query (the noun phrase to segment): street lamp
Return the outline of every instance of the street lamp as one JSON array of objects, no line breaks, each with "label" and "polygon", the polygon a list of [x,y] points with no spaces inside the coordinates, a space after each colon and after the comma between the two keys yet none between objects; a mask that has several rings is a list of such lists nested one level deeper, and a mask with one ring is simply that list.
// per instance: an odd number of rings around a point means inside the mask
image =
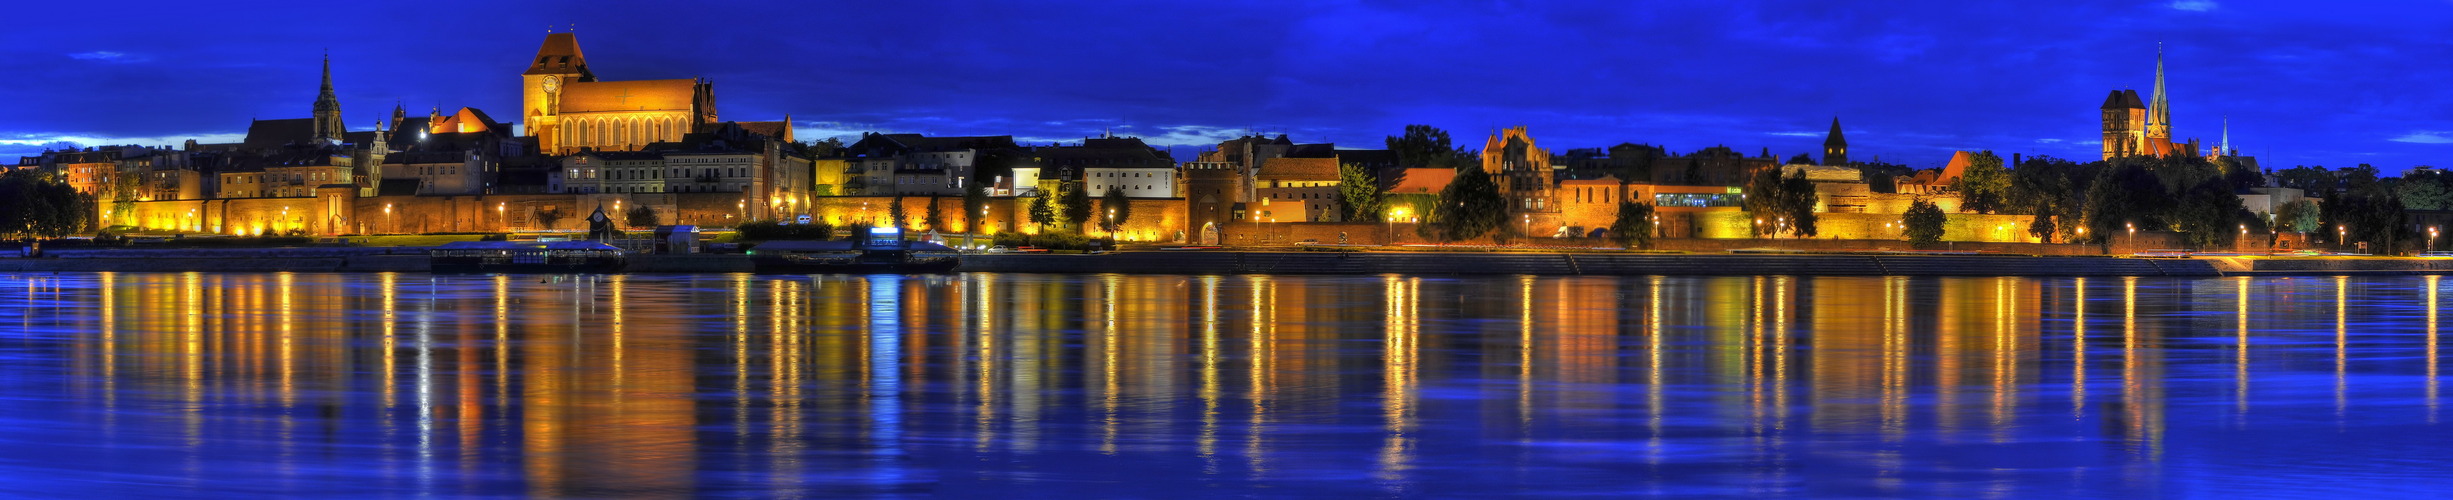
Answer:
[{"label": "street lamp", "polygon": [[2431,226],[2429,229],[2429,237],[2427,251],[2433,252],[2433,242],[2439,234],[2439,228],[2435,226]]},{"label": "street lamp", "polygon": [[498,220],[503,228],[507,230],[508,228],[507,211],[507,202],[499,202],[497,207],[498,213]]},{"label": "street lamp", "polygon": [[2337,246],[2340,247],[2344,245],[2347,238],[2347,227],[2344,225],[2338,224],[2337,229],[2338,231]]},{"label": "street lamp", "polygon": [[393,223],[392,215],[393,206],[390,202],[384,205],[384,212],[386,220],[386,231],[396,231],[396,224]]},{"label": "street lamp", "polygon": [[2240,235],[2241,242],[2245,242],[2248,235],[2248,231],[2244,223],[2239,225]]},{"label": "street lamp", "polygon": [[2135,251],[2135,240],[2136,228],[2134,223],[2125,223],[2129,236],[2129,243],[2132,251]]},{"label": "street lamp", "polygon": [[1525,228],[1524,232],[1525,238],[1532,238],[1533,236],[1530,229],[1530,214],[1524,214],[1523,219]]}]

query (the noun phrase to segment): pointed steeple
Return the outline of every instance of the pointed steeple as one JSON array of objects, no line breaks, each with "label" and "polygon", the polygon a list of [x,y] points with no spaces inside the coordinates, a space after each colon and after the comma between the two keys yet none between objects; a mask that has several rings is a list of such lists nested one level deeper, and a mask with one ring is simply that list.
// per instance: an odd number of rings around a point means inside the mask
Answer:
[{"label": "pointed steeple", "polygon": [[2170,137],[2170,116],[2165,81],[2165,67],[2162,46],[2159,42],[2157,55],[2154,87],[2146,124],[2148,136],[2161,138],[2167,142]]},{"label": "pointed steeple", "polygon": [[315,141],[337,141],[342,139],[345,128],[340,119],[340,107],[333,87],[330,69],[330,59],[327,53],[323,59],[322,78],[318,97],[314,105],[313,124]]},{"label": "pointed steeple", "polygon": [[1835,116],[1825,142],[1824,165],[1844,165],[1848,164],[1847,153],[1847,145],[1838,118]]},{"label": "pointed steeple", "polygon": [[2223,120],[2221,139],[2217,146],[2216,156],[2229,156],[2233,154],[2228,139],[2228,116],[2226,115]]}]

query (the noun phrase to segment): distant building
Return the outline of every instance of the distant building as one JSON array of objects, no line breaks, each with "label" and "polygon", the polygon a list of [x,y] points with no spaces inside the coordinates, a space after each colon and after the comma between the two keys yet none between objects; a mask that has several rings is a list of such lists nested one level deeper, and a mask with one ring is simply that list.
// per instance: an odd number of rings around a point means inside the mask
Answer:
[{"label": "distant building", "polygon": [[537,138],[540,150],[548,154],[566,154],[582,150],[636,150],[658,142],[679,142],[683,136],[718,122],[711,80],[699,79],[600,81],[590,68],[573,33],[549,33],[532,62],[523,73],[521,118],[529,125],[526,134]]},{"label": "distant building", "polygon": [[2201,155],[2197,140],[2192,139],[2184,143],[2173,143],[2169,105],[2165,89],[2163,58],[2160,49],[2157,55],[2154,85],[2150,103],[2142,102],[2134,90],[2112,90],[2102,106],[2102,159],[2107,160],[2128,156],[2168,157],[2176,155],[2192,157]]}]

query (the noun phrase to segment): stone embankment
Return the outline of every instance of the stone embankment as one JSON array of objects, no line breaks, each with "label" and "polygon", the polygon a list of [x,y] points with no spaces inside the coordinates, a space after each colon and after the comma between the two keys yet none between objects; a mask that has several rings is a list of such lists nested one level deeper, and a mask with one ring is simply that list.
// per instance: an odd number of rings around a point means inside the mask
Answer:
[{"label": "stone embankment", "polygon": [[[1230,274],[1601,275],[2042,276],[2152,276],[2453,274],[2453,258],[2395,258],[2361,257],[2289,258],[2265,257],[2138,258],[2088,256],[1761,253],[1736,254],[1523,253],[1138,251],[1087,255],[1005,254],[964,256],[964,271],[1032,273]],[[320,247],[312,248],[200,249],[81,249],[54,251],[44,258],[0,258],[0,272],[425,272],[430,266],[422,248]],[[746,255],[633,255],[628,273],[729,273],[754,271]]]},{"label": "stone embankment", "polygon": [[1741,254],[1473,253],[1189,252],[1130,252],[1094,255],[985,255],[965,257],[964,271],[1065,273],[1354,274],[1729,275],[2078,276],[2216,276],[2220,274],[2207,262],[2191,259],[2142,259],[2106,257],[2040,256],[1837,254]]}]

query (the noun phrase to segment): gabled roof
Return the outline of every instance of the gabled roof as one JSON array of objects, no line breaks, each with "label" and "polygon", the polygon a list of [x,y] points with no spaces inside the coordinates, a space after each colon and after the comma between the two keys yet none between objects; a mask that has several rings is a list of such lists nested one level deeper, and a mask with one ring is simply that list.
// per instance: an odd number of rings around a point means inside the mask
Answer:
[{"label": "gabled roof", "polygon": [[2144,109],[2145,107],[2142,101],[2134,90],[2113,90],[2103,105],[2101,109]]},{"label": "gabled roof", "polygon": [[276,149],[294,142],[307,141],[314,138],[314,118],[295,118],[292,119],[256,120],[250,123],[246,136],[242,143],[246,149],[263,150]]},{"label": "gabled roof", "polygon": [[613,111],[654,111],[691,110],[698,81],[690,79],[615,81],[566,83],[560,97],[559,113],[575,113]]},{"label": "gabled roof", "polygon": [[1255,177],[1264,180],[1335,181],[1339,179],[1339,166],[1335,158],[1271,158],[1264,161]]},{"label": "gabled roof", "polygon": [[736,122],[740,127],[750,133],[761,135],[786,142],[794,142],[792,130],[788,121],[758,121],[756,122]]},{"label": "gabled roof", "polygon": [[1456,170],[1452,168],[1403,168],[1393,170],[1395,179],[1386,192],[1404,194],[1430,194],[1442,192],[1455,178]]},{"label": "gabled roof", "polygon": [[581,75],[583,80],[593,80],[593,74],[588,68],[573,33],[550,33],[544,40],[531,66],[523,75],[549,75],[577,73]]},{"label": "gabled roof", "polygon": [[[462,107],[453,114],[444,116],[439,122],[427,123],[421,128],[431,133],[467,133],[484,132],[509,128],[491,118],[481,110],[469,107]],[[414,130],[412,129],[396,128],[396,130]]]}]

